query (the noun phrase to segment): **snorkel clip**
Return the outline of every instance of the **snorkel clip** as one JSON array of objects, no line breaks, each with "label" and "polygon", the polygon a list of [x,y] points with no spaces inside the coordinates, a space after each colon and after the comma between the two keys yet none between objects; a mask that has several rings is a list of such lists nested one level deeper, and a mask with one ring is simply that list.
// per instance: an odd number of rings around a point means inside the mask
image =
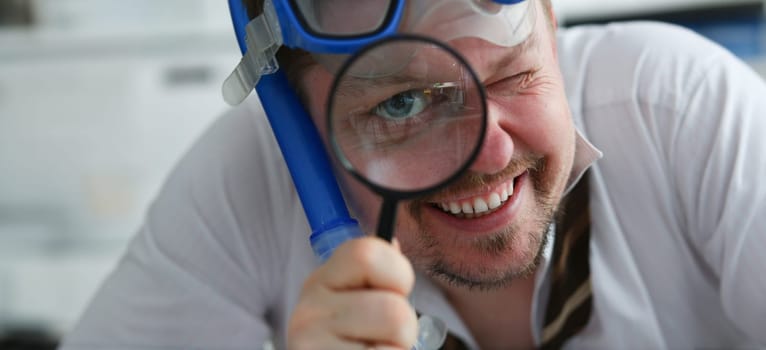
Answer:
[{"label": "snorkel clip", "polygon": [[247,49],[238,65],[225,81],[222,90],[225,101],[231,105],[238,105],[248,96],[263,75],[275,73],[279,68],[276,56],[279,47],[283,45],[282,33],[274,6],[271,1],[264,1],[263,13],[255,18],[246,25],[246,45]]}]

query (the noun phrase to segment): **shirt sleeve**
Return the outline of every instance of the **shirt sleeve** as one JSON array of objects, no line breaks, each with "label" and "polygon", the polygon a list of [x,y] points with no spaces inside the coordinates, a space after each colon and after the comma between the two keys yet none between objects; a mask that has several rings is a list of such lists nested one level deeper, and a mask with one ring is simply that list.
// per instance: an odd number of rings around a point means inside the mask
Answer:
[{"label": "shirt sleeve", "polygon": [[72,333],[66,337],[62,349],[258,349],[273,335],[269,314],[281,288],[280,267],[285,259],[285,243],[276,232],[282,229],[276,215],[295,209],[289,179],[272,137],[259,109],[241,107],[217,121],[178,164],[149,210],[146,220],[116,268],[100,289]]},{"label": "shirt sleeve", "polygon": [[766,345],[766,304],[763,299],[766,294],[766,253],[766,187],[763,183],[766,177],[766,86],[762,78],[743,63],[722,49],[709,45],[703,59],[705,63],[695,71],[688,72],[700,79],[689,79],[690,85],[686,87],[690,93],[676,125],[669,129],[675,133],[670,149],[669,161],[674,170],[675,181],[690,235],[689,239],[717,280],[722,304],[727,317],[750,338]]}]

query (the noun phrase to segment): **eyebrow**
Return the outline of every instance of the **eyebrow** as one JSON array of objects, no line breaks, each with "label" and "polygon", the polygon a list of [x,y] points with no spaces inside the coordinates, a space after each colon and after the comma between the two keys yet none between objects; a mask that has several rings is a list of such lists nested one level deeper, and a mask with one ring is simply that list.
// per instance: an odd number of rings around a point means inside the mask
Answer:
[{"label": "eyebrow", "polygon": [[407,74],[399,74],[376,78],[365,78],[350,76],[344,77],[337,86],[337,93],[339,96],[350,97],[361,97],[367,95],[366,90],[384,87],[388,89],[397,89],[414,81],[421,80],[414,76]]}]

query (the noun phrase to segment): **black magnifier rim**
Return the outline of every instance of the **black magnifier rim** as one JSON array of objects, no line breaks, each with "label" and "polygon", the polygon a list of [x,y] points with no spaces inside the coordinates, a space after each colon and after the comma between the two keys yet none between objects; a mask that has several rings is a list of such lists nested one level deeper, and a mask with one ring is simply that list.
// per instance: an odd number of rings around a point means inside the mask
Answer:
[{"label": "black magnifier rim", "polygon": [[298,4],[297,5],[296,0],[289,0],[289,4],[293,12],[300,23],[302,29],[311,35],[317,38],[336,39],[342,39],[346,40],[353,39],[362,39],[366,37],[373,37],[384,31],[391,23],[394,16],[395,10],[403,0],[390,0],[390,4],[386,14],[380,25],[376,28],[362,33],[350,35],[334,34],[330,34],[319,32],[313,29],[306,19]]},{"label": "black magnifier rim", "polygon": [[[346,60],[340,68],[333,81],[327,102],[326,117],[329,142],[334,153],[344,168],[355,178],[383,197],[394,200],[401,200],[424,195],[448,184],[460,177],[473,163],[481,151],[486,134],[488,119],[487,101],[485,88],[479,79],[477,74],[464,57],[447,44],[432,38],[420,35],[410,34],[398,34],[375,42],[364,47]],[[343,153],[334,136],[332,118],[333,103],[336,90],[341,79],[349,69],[352,63],[360,56],[378,47],[394,41],[413,41],[429,43],[444,49],[456,58],[466,68],[477,87],[482,109],[482,123],[476,146],[464,163],[449,177],[441,182],[429,187],[412,191],[395,190],[375,184],[367,179],[357,171]]]}]

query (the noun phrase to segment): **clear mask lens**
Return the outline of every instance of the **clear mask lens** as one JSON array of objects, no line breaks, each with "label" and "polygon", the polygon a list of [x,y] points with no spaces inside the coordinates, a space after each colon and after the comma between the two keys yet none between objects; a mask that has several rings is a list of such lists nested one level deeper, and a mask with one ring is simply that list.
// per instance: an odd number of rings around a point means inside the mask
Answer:
[{"label": "clear mask lens", "polygon": [[377,31],[387,18],[391,7],[391,1],[381,0],[295,0],[295,3],[304,22],[315,34],[340,37],[347,36],[358,36]]}]

